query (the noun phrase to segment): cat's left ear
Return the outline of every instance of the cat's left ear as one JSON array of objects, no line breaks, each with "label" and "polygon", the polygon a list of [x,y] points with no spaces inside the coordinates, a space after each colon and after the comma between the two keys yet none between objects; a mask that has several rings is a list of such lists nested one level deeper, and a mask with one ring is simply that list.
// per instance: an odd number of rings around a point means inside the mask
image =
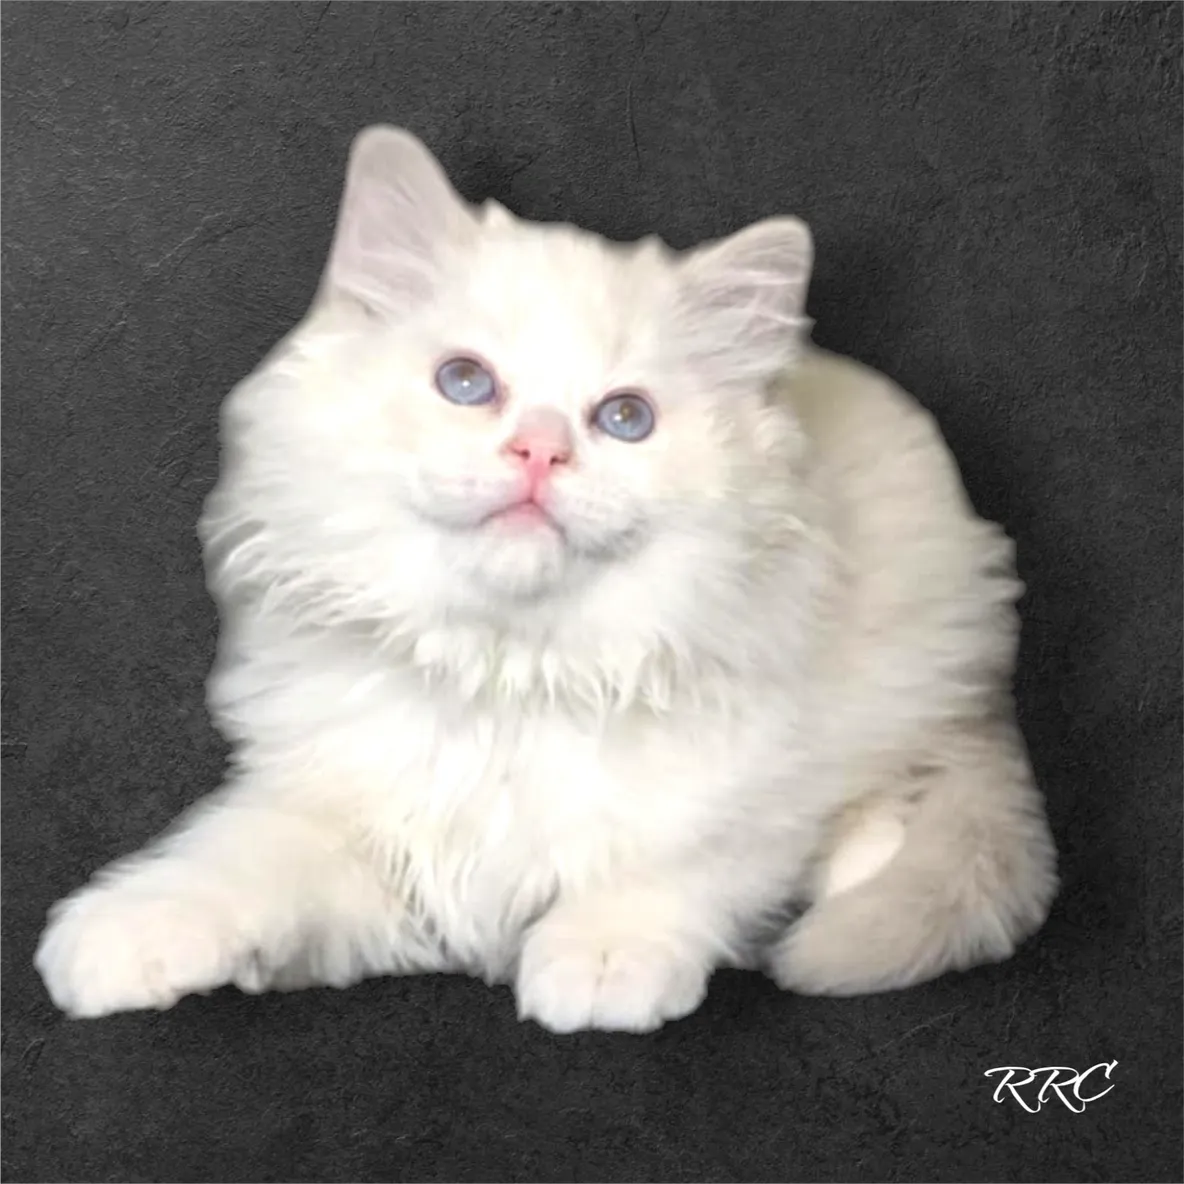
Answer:
[{"label": "cat's left ear", "polygon": [[360,133],[353,143],[332,247],[322,286],[329,295],[344,294],[380,316],[399,316],[430,295],[450,255],[463,246],[477,226],[470,207],[455,191],[437,160],[420,140],[403,129],[376,124]]},{"label": "cat's left ear", "polygon": [[813,259],[813,240],[809,229],[803,221],[788,216],[763,220],[727,238],[692,252],[681,264],[676,309],[677,324],[693,361],[719,371],[719,380],[753,381],[771,376],[796,360],[812,324],[804,312]]}]

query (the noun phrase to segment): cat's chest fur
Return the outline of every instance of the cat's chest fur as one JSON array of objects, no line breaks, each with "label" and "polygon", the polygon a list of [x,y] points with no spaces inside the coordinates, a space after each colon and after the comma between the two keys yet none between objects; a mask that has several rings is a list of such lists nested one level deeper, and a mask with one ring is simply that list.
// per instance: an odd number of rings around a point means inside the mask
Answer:
[{"label": "cat's chest fur", "polygon": [[[310,806],[344,828],[390,882],[457,956],[485,962],[558,894],[610,882],[623,869],[713,841],[722,817],[735,824],[740,786],[752,783],[751,764],[777,733],[756,718],[732,717],[719,704],[701,703],[658,713],[642,706],[605,714],[561,702],[465,701],[450,688],[433,688],[412,672],[374,662],[329,661],[321,652],[285,679],[254,664],[225,670],[220,685],[223,708],[252,739],[244,755],[255,765],[275,763],[285,784],[295,763]],[[246,692],[253,672],[266,680],[270,691],[257,697]],[[734,810],[720,811],[729,797]]]}]

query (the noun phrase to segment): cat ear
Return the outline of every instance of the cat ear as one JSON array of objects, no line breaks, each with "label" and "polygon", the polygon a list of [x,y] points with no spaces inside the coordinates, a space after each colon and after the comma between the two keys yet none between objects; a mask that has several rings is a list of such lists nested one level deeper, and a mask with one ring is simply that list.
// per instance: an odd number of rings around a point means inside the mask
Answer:
[{"label": "cat ear", "polygon": [[436,159],[416,137],[401,129],[377,124],[360,133],[352,145],[334,239],[323,283],[330,293],[347,295],[381,316],[403,313],[430,294],[441,273],[444,260],[476,226],[467,204],[454,190]]},{"label": "cat ear", "polygon": [[795,218],[781,217],[761,221],[723,240],[694,251],[681,265],[676,318],[692,363],[713,371],[716,381],[752,382],[767,378],[795,361],[812,324],[804,312],[813,256],[812,236],[805,223]]}]

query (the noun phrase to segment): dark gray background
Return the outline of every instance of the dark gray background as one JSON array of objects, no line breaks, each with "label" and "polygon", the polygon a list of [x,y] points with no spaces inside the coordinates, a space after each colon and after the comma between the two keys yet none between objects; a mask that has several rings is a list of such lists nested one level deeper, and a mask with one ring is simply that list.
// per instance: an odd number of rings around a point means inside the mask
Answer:
[{"label": "dark gray background", "polygon": [[[7,4],[3,19],[4,800],[4,1166],[7,1180],[1180,1180],[1181,7],[1177,4],[512,4]],[[1029,586],[1018,700],[1063,856],[1065,888],[1046,930],[1011,962],[900,994],[845,1001],[792,998],[755,975],[720,974],[702,1011],[648,1040],[592,1034],[561,1040],[516,1022],[510,995],[457,977],[375,981],[344,993],[190,999],[171,1012],[76,1023],[55,1015],[29,963],[46,906],[108,859],[136,847],[218,779],[224,753],[204,714],[201,687],[216,635],[193,528],[216,472],[218,402],[305,309],[327,247],[349,138],[376,119],[408,124],[437,151],[465,193],[623,238],[654,231],[683,246],[779,211],[805,216],[818,236],[818,272],[810,303],[820,341],[888,371],[935,411],[959,457],[975,504],[1014,533]],[[1117,1059],[1113,1091],[1082,1114],[993,1104],[985,1069],[1004,1064],[1086,1066]]]}]

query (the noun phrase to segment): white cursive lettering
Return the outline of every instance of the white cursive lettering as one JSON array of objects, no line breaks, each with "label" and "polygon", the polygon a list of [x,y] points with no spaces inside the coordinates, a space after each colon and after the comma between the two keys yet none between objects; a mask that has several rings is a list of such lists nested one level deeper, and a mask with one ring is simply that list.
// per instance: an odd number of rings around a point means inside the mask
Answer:
[{"label": "white cursive lettering", "polygon": [[[1118,1061],[1097,1063],[1081,1073],[1068,1066],[1046,1066],[1035,1069],[1018,1066],[1002,1066],[984,1071],[984,1075],[990,1077],[997,1074],[1005,1074],[994,1090],[993,1099],[998,1104],[1008,1095],[1029,1113],[1038,1113],[1053,1093],[1071,1112],[1082,1113],[1088,1103],[1095,1101],[1114,1089],[1113,1083],[1093,1094],[1083,1096],[1082,1087],[1090,1075],[1101,1069],[1108,1082]],[[1021,1090],[1037,1081],[1042,1075],[1046,1075],[1035,1094],[1025,1097]]]}]

